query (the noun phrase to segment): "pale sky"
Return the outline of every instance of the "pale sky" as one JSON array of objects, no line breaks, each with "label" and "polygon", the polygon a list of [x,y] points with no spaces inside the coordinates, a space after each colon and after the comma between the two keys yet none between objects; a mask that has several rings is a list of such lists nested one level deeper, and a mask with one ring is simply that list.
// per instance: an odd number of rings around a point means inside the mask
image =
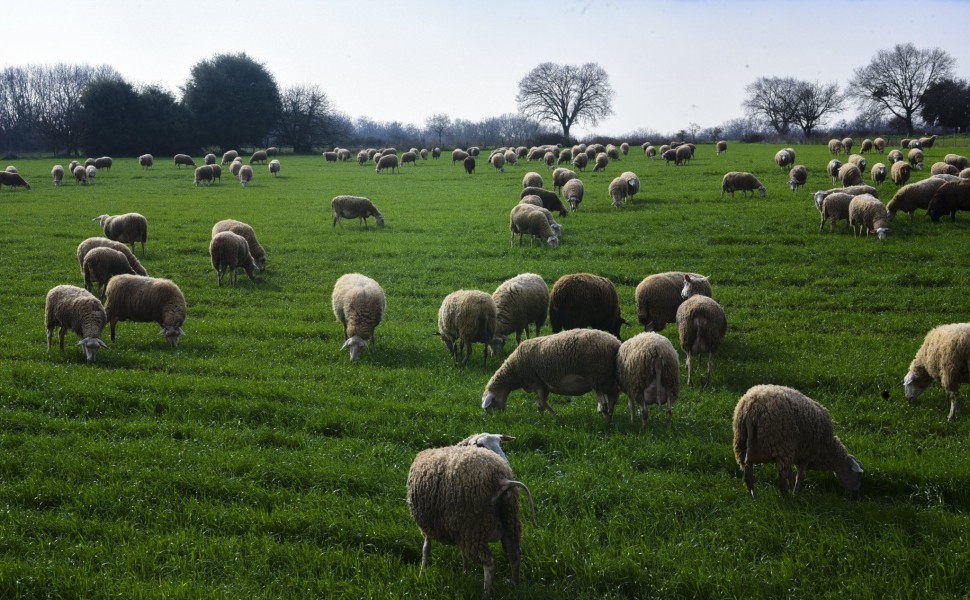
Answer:
[{"label": "pale sky", "polygon": [[[787,76],[846,85],[854,69],[867,64],[878,50],[909,41],[920,48],[941,47],[957,60],[956,76],[970,78],[970,0],[827,0],[804,2],[781,0],[739,2],[704,0],[540,0],[417,0],[390,2],[383,0],[222,0],[196,3],[125,0],[92,0],[84,3],[32,0],[5,3],[0,67],[42,63],[110,64],[131,83],[157,83],[178,95],[194,64],[220,53],[245,52],[272,72],[281,88],[302,83],[318,84],[338,110],[350,116],[423,125],[434,112],[474,121],[515,111],[517,82],[537,64],[547,61],[574,64],[597,62],[606,69],[615,92],[614,113],[591,131],[618,136],[643,127],[670,134],[695,122],[706,128],[743,115],[744,86],[762,76]],[[574,134],[588,133],[590,128],[574,128]],[[854,107],[841,117],[852,118]]]}]

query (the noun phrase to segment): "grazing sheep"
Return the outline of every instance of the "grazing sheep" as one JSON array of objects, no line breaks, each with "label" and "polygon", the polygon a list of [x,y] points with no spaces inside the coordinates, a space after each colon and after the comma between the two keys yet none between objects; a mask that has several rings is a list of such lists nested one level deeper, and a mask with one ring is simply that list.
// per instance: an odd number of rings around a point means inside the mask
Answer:
[{"label": "grazing sheep", "polygon": [[237,158],[230,165],[230,172],[234,177],[238,178],[240,172],[243,166],[241,159]]},{"label": "grazing sheep", "polygon": [[238,271],[241,267],[245,271],[251,280],[255,281],[254,275],[256,268],[255,262],[249,250],[249,246],[245,238],[231,231],[223,231],[213,235],[209,247],[210,258],[212,265],[216,272],[218,285],[221,286],[224,275],[228,272],[230,285],[235,285],[237,281]]},{"label": "grazing sheep", "polygon": [[884,153],[886,144],[886,142],[882,137],[878,137],[873,140],[873,145],[879,153]]},{"label": "grazing sheep", "polygon": [[910,164],[901,160],[896,162],[892,163],[891,172],[891,181],[898,186],[903,186],[909,180],[911,173],[911,169]]},{"label": "grazing sheep", "polygon": [[600,171],[605,171],[606,166],[608,165],[609,159],[605,152],[596,155],[595,164],[593,171],[595,172]]},{"label": "grazing sheep", "polygon": [[793,164],[794,158],[788,151],[787,149],[783,149],[776,152],[774,159],[779,168],[783,169]]},{"label": "grazing sheep", "polygon": [[839,178],[839,174],[843,165],[842,162],[836,159],[832,159],[827,163],[826,171],[831,178],[833,185],[837,183]]},{"label": "grazing sheep", "polygon": [[889,230],[889,222],[890,218],[886,207],[875,197],[866,194],[852,197],[849,206],[849,224],[856,236],[861,235],[864,228],[867,238],[870,232],[875,232],[880,240],[885,239]]},{"label": "grazing sheep", "polygon": [[495,334],[496,328],[497,309],[491,295],[477,290],[458,290],[445,297],[439,309],[438,318],[438,333],[455,362],[462,366],[466,364],[473,351],[472,343],[483,343],[483,368],[486,368],[489,352],[489,346]]},{"label": "grazing sheep", "polygon": [[194,167],[196,166],[193,159],[189,156],[185,154],[176,154],[174,157],[174,164],[179,168],[184,165]]},{"label": "grazing sheep", "polygon": [[213,173],[211,165],[202,165],[204,166],[197,167],[194,174],[195,178],[195,185],[199,186],[204,183],[211,184],[213,179]]},{"label": "grazing sheep", "polygon": [[610,160],[620,160],[620,153],[618,149],[615,145],[611,144],[607,144],[605,150],[607,155]]},{"label": "grazing sheep", "polygon": [[[18,172],[0,171],[0,187],[1,189],[4,185],[12,187],[22,187],[28,190],[31,189],[29,184]],[[84,171],[84,167],[79,167],[77,168]]]},{"label": "grazing sheep", "polygon": [[850,153],[852,148],[854,144],[854,140],[850,137],[846,137],[841,141],[842,147],[846,155]]},{"label": "grazing sheep", "polygon": [[333,198],[331,205],[334,214],[333,219],[333,226],[335,226],[344,218],[358,218],[363,225],[367,228],[367,218],[373,216],[379,228],[384,226],[384,217],[370,199],[363,197],[344,195],[340,195]]},{"label": "grazing sheep", "polygon": [[654,146],[650,145],[646,148],[645,153],[648,158],[652,160],[656,159],[657,154],[657,150]]},{"label": "grazing sheep", "polygon": [[556,193],[537,187],[525,187],[520,194],[520,199],[530,195],[538,196],[542,201],[543,207],[551,211],[557,211],[559,215],[564,218],[568,216],[568,210],[565,205]]},{"label": "grazing sheep", "polygon": [[476,166],[476,160],[473,156],[468,156],[463,160],[463,164],[466,174],[473,174],[475,170]]},{"label": "grazing sheep", "polygon": [[523,273],[505,281],[493,292],[492,296],[497,312],[495,333],[490,343],[493,354],[501,353],[510,334],[514,333],[517,346],[521,341],[521,335],[524,330],[527,340],[530,336],[530,325],[535,324],[535,335],[538,336],[542,327],[546,322],[549,299],[549,290],[541,276],[530,273]]},{"label": "grazing sheep", "polygon": [[265,150],[258,150],[253,153],[249,160],[250,165],[260,162],[264,163],[268,160],[268,156]]},{"label": "grazing sheep", "polygon": [[543,156],[543,161],[547,167],[551,169],[555,167],[556,161],[556,157],[555,153],[551,151],[546,151]]},{"label": "grazing sheep", "polygon": [[816,197],[817,207],[821,215],[820,230],[821,232],[826,221],[831,219],[830,231],[834,232],[835,225],[840,220],[849,220],[849,205],[854,195],[846,193],[839,192],[826,195],[822,198]]},{"label": "grazing sheep", "polygon": [[[834,432],[833,422],[827,408],[793,388],[775,385],[756,385],[748,390],[736,405],[733,416],[733,444],[736,461],[743,472],[744,480],[750,495],[754,497],[753,464],[774,462],[779,476],[778,484],[782,494],[787,495],[790,488],[795,495],[800,491],[807,470],[832,470],[844,488],[852,492],[858,491],[861,486],[862,464],[850,454]],[[793,486],[791,480],[791,470],[793,466],[797,469]]]},{"label": "grazing sheep", "polygon": [[573,157],[573,153],[571,149],[563,149],[560,153],[557,161],[557,165],[564,165],[562,164],[570,165],[572,161]]},{"label": "grazing sheep", "polygon": [[452,166],[457,162],[463,162],[465,158],[469,158],[469,154],[463,150],[459,149],[455,149],[452,153]]},{"label": "grazing sheep", "polygon": [[571,207],[573,211],[577,211],[579,206],[583,199],[584,195],[584,185],[582,181],[577,178],[566,181],[562,189],[562,194]]},{"label": "grazing sheep", "polygon": [[580,153],[575,156],[572,161],[572,164],[575,169],[580,171],[584,171],[587,165],[589,160],[588,155],[584,153]]},{"label": "grazing sheep", "polygon": [[66,331],[70,328],[79,338],[78,345],[83,346],[87,363],[94,363],[99,349],[108,346],[101,340],[101,334],[107,321],[106,314],[101,302],[87,290],[69,285],[59,285],[48,291],[45,303],[45,317],[47,352],[50,353],[53,332],[56,327],[60,327],[59,336],[60,349],[63,353]]},{"label": "grazing sheep", "polygon": [[665,165],[669,166],[670,162],[674,162],[677,166],[677,153],[676,148],[669,148],[666,150],[661,152],[661,158],[665,161]]},{"label": "grazing sheep", "polygon": [[676,272],[665,272],[647,276],[637,286],[635,292],[635,303],[639,322],[643,325],[645,331],[661,331],[667,323],[676,321],[677,309],[685,299],[695,295],[711,296],[712,292],[709,279],[705,276],[694,273]]},{"label": "grazing sheep", "polygon": [[272,176],[276,177],[280,171],[281,165],[278,159],[271,159],[268,164],[268,169]]},{"label": "grazing sheep", "polygon": [[639,407],[642,427],[647,425],[649,404],[657,404],[660,411],[666,403],[666,422],[670,424],[672,417],[672,404],[678,399],[680,387],[679,356],[671,343],[665,336],[652,332],[643,332],[622,343],[618,351],[617,360],[617,381],[620,388],[628,396],[631,422],[635,422],[637,407]]},{"label": "grazing sheep", "polygon": [[239,157],[238,151],[234,150],[229,150],[224,153],[222,157],[221,165],[230,164]]},{"label": "grazing sheep", "polygon": [[620,149],[623,155],[627,155],[629,153],[629,149],[630,147],[628,143],[624,142],[620,144]]},{"label": "grazing sheep", "polygon": [[367,150],[360,150],[357,155],[357,161],[360,166],[364,166],[370,158]]},{"label": "grazing sheep", "polygon": [[970,160],[966,157],[956,154],[952,153],[945,155],[943,162],[952,165],[958,169],[961,170],[968,168],[970,168]]},{"label": "grazing sheep", "polygon": [[[78,165],[73,168],[73,176],[74,176],[76,185],[78,184],[87,185],[87,172],[84,166]],[[0,178],[4,178],[2,174],[0,174]]]},{"label": "grazing sheep", "polygon": [[[89,183],[93,183],[93,182],[97,175],[97,168],[92,165],[85,168],[86,175]],[[29,189],[29,184],[26,188]]]},{"label": "grazing sheep", "polygon": [[110,171],[113,164],[113,159],[107,156],[103,156],[98,158],[94,160],[94,165],[97,170],[103,170]]},{"label": "grazing sheep", "polygon": [[75,169],[80,163],[76,160],[70,162],[67,170],[68,172],[73,174],[73,173]]},{"label": "grazing sheep", "polygon": [[[91,158],[87,158],[84,163],[85,168],[89,167],[93,167],[95,164],[95,159]],[[7,171],[11,171],[13,168],[12,172],[17,172],[15,167],[9,167],[8,166]]]},{"label": "grazing sheep", "polygon": [[60,186],[64,176],[64,167],[58,164],[53,167],[51,173],[53,180],[55,186]]},{"label": "grazing sheep", "polygon": [[922,150],[918,148],[913,148],[908,152],[907,159],[910,164],[917,170],[922,170],[924,161],[924,154]]},{"label": "grazing sheep", "polygon": [[102,237],[90,237],[83,241],[78,245],[76,253],[79,265],[80,265],[82,278],[85,276],[84,265],[84,260],[87,254],[93,249],[100,247],[104,247],[112,249],[122,253],[125,257],[133,271],[138,275],[147,276],[147,272],[129,248],[125,244]]},{"label": "grazing sheep", "polygon": [[877,186],[883,183],[887,179],[888,170],[885,164],[881,163],[875,163],[872,168],[870,174],[872,182]]},{"label": "grazing sheep", "polygon": [[897,149],[893,149],[895,150],[891,150],[887,156],[887,159],[890,165],[903,161],[904,157],[901,151]]},{"label": "grazing sheep", "polygon": [[935,162],[931,167],[931,175],[948,174],[957,176],[960,171],[956,166],[943,162]]},{"label": "grazing sheep", "polygon": [[491,157],[490,162],[495,169],[503,174],[505,171],[504,167],[505,163],[505,159],[504,154],[496,154]]},{"label": "grazing sheep", "polygon": [[440,158],[441,154],[441,150],[439,147],[435,147],[434,149],[433,147],[431,154],[432,154],[432,158],[433,160],[437,160]]},{"label": "grazing sheep", "polygon": [[627,180],[621,176],[613,179],[609,185],[608,192],[614,207],[620,207],[625,206],[628,190]]},{"label": "grazing sheep", "polygon": [[931,200],[939,187],[947,181],[940,176],[933,176],[921,181],[902,186],[896,193],[886,206],[889,220],[894,219],[898,211],[909,213],[911,220],[914,218],[916,209],[928,209]]},{"label": "grazing sheep", "polygon": [[934,380],[939,382],[945,390],[950,401],[948,420],[953,420],[958,416],[959,390],[960,383],[969,383],[968,366],[970,362],[970,323],[952,323],[938,326],[928,332],[919,350],[911,363],[903,382],[906,397],[914,403],[922,393]]},{"label": "grazing sheep", "polygon": [[328,151],[321,153],[326,162],[337,162],[339,158],[338,152]]},{"label": "grazing sheep", "polygon": [[873,141],[867,138],[862,141],[859,152],[860,154],[864,154],[873,150]]},{"label": "grazing sheep", "polygon": [[418,156],[416,152],[409,151],[402,153],[400,161],[402,166],[410,163],[413,166],[417,164]]},{"label": "grazing sheep", "polygon": [[216,164],[217,158],[214,153],[209,153],[205,155],[203,160],[205,165],[212,165]]},{"label": "grazing sheep", "polygon": [[789,180],[788,182],[793,192],[795,192],[799,186],[804,186],[807,180],[807,168],[803,165],[796,165],[789,171]]},{"label": "grazing sheep", "polygon": [[111,340],[115,342],[115,331],[117,322],[122,321],[145,322],[156,322],[161,326],[160,335],[164,335],[171,347],[177,347],[180,337],[184,334],[183,327],[186,316],[186,305],[184,296],[176,284],[169,280],[123,274],[112,277],[108,284],[107,291],[106,316],[110,326]]},{"label": "grazing sheep", "polygon": [[139,164],[143,169],[147,170],[153,168],[153,156],[150,154],[146,154],[139,156],[138,161],[139,159]]},{"label": "grazing sheep", "polygon": [[918,139],[913,139],[908,141],[908,142],[909,143],[904,146],[910,149],[921,149],[922,147],[921,141]]},{"label": "grazing sheep", "polygon": [[615,285],[607,278],[588,273],[565,274],[555,282],[550,296],[549,313],[550,323],[554,334],[564,330],[590,327],[611,333],[619,340],[621,326],[626,323],[621,316],[619,300]]},{"label": "grazing sheep", "polygon": [[99,222],[106,237],[111,240],[131,245],[132,252],[134,252],[136,242],[140,242],[144,256],[146,252],[145,248],[148,226],[147,219],[139,213],[127,213],[120,215],[101,215],[92,220]]},{"label": "grazing sheep", "polygon": [[239,168],[238,177],[240,182],[243,187],[247,187],[251,181],[253,176],[253,170],[251,166],[248,165],[244,165]]},{"label": "grazing sheep", "polygon": [[687,144],[676,147],[676,155],[675,165],[680,166],[680,165],[689,163],[693,156],[694,148]]},{"label": "grazing sheep", "polygon": [[844,193],[853,196],[868,194],[878,198],[878,191],[874,187],[867,185],[857,185],[854,186],[835,188],[823,191],[817,191],[814,195],[817,206],[821,206],[824,199],[829,195],[836,193]]},{"label": "grazing sheep", "polygon": [[947,182],[938,188],[929,203],[927,209],[928,214],[934,222],[938,222],[941,217],[947,214],[951,215],[951,222],[955,221],[957,210],[970,211],[970,183],[965,180]]},{"label": "grazing sheep", "polygon": [[512,208],[510,212],[510,246],[514,245],[515,236],[519,235],[519,243],[521,247],[523,235],[530,235],[530,246],[536,238],[544,240],[553,248],[559,248],[561,231],[554,221],[550,222],[552,218],[551,214],[548,210],[529,203],[520,203]]},{"label": "grazing sheep", "polygon": [[392,173],[398,170],[398,158],[396,154],[388,154],[380,157],[376,164],[376,168],[375,169],[376,173],[381,173],[385,169],[391,169]]},{"label": "grazing sheep", "polygon": [[265,270],[266,264],[266,255],[265,251],[258,241],[253,228],[249,224],[231,219],[226,219],[216,222],[212,229],[212,237],[223,231],[230,231],[243,237],[247,242],[249,251],[255,263],[257,270],[261,271]]},{"label": "grazing sheep", "polygon": [[719,348],[727,329],[727,325],[725,313],[721,305],[711,298],[703,295],[696,294],[684,300],[677,310],[676,319],[681,347],[686,352],[687,385],[691,385],[692,371],[692,357],[707,352],[708,358],[706,376],[708,385],[712,381],[713,356]]},{"label": "grazing sheep", "polygon": [[508,150],[504,152],[504,159],[506,163],[510,166],[516,166],[518,158],[516,153],[512,150]]},{"label": "grazing sheep", "polygon": [[554,190],[561,193],[562,189],[566,182],[578,178],[575,172],[569,169],[560,167],[555,169],[553,172],[553,180]]},{"label": "grazing sheep", "polygon": [[640,191],[641,182],[638,176],[633,171],[626,171],[621,174],[620,177],[626,180],[627,186],[627,197],[631,198]]},{"label": "grazing sheep", "polygon": [[138,275],[125,254],[117,250],[103,246],[93,248],[86,253],[82,262],[82,270],[84,278],[84,286],[86,290],[93,292],[93,286],[96,282],[99,287],[99,297],[103,299],[108,281],[115,275],[124,274]]},{"label": "grazing sheep", "polygon": [[349,273],[341,276],[335,283],[332,295],[332,307],[335,317],[343,326],[345,341],[340,350],[348,350],[352,362],[359,360],[361,353],[368,348],[368,343],[373,341],[376,346],[375,329],[380,323],[386,310],[386,297],[384,291],[376,281],[359,273]]},{"label": "grazing sheep", "polygon": [[721,140],[716,143],[716,155],[720,155],[722,153],[726,152],[727,148],[727,141]]},{"label": "grazing sheep", "polygon": [[525,484],[515,480],[500,443],[514,438],[495,434],[480,434],[471,436],[454,446],[424,450],[417,454],[410,468],[407,481],[407,503],[411,514],[423,535],[421,571],[429,565],[432,540],[448,545],[458,545],[465,563],[470,560],[482,565],[484,573],[484,597],[491,596],[496,567],[495,559],[488,546],[489,542],[501,541],[511,568],[513,584],[518,584],[520,575],[522,526],[519,514],[518,487],[523,488],[529,496],[533,525],[535,519],[531,493]]},{"label": "grazing sheep", "polygon": [[480,153],[481,151],[479,147],[475,146],[470,146],[466,151],[470,156],[477,157]]},{"label": "grazing sheep", "polygon": [[524,175],[523,180],[523,187],[525,188],[534,187],[539,188],[543,188],[543,181],[541,175],[535,172],[530,171]]},{"label": "grazing sheep", "polygon": [[839,171],[839,179],[843,186],[846,187],[864,184],[862,173],[859,167],[852,163],[845,163]]},{"label": "grazing sheep", "polygon": [[509,393],[519,389],[535,393],[538,410],[554,412],[548,402],[548,394],[553,393],[570,396],[580,396],[592,391],[597,399],[597,410],[606,420],[610,418],[619,396],[616,361],[621,342],[615,337],[600,330],[574,329],[522,341],[488,381],[482,399],[482,409],[505,410]]},{"label": "grazing sheep", "polygon": [[933,147],[938,136],[936,134],[926,137],[921,137],[919,140],[921,147],[928,149]]},{"label": "grazing sheep", "polygon": [[837,139],[830,139],[828,143],[828,148],[831,154],[838,155],[842,152],[843,147],[841,141]]},{"label": "grazing sheep", "polygon": [[857,166],[861,172],[865,171],[868,163],[866,159],[862,156],[858,154],[853,154],[848,157],[847,162],[853,164]]},{"label": "grazing sheep", "polygon": [[422,148],[419,153],[420,156],[422,160],[427,160],[429,156],[429,152],[426,148]]},{"label": "grazing sheep", "polygon": [[722,180],[722,190],[721,197],[724,197],[725,192],[731,193],[734,198],[734,191],[742,191],[744,196],[749,190],[754,194],[755,189],[759,192],[762,198],[766,196],[766,189],[756,177],[752,173],[732,171],[725,174]]}]

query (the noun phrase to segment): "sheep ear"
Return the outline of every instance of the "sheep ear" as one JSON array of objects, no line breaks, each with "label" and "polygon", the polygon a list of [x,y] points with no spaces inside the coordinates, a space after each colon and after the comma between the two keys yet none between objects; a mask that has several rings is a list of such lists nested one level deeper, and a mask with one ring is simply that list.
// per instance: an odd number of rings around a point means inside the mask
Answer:
[{"label": "sheep ear", "polygon": [[510,442],[515,440],[515,437],[503,434],[500,434],[500,440],[503,442]]},{"label": "sheep ear", "polygon": [[108,348],[107,344],[101,339],[99,337],[97,340],[99,347],[106,348]]},{"label": "sheep ear", "polygon": [[912,384],[915,378],[912,372],[908,372],[904,379],[903,384],[907,386]]},{"label": "sheep ear", "polygon": [[76,345],[80,345],[78,346],[84,345],[87,340],[91,338],[84,338],[80,340],[79,340]]},{"label": "sheep ear", "polygon": [[341,347],[340,350],[341,352],[349,347],[351,343],[351,339],[349,338],[348,338]]},{"label": "sheep ear", "polygon": [[864,469],[862,463],[855,458],[855,457],[850,455],[849,457],[852,462],[852,471],[858,473],[863,473]]}]

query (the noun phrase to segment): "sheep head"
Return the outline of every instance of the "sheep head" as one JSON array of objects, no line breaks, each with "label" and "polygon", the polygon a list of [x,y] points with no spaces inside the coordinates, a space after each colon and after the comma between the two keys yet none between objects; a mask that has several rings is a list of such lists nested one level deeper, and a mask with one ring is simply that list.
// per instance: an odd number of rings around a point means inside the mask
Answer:
[{"label": "sheep head", "polygon": [[684,285],[681,292],[681,299],[687,299],[696,293],[694,287],[694,286],[700,282],[708,282],[708,277],[696,277],[692,278],[689,274],[685,274],[684,281]]},{"label": "sheep head", "polygon": [[851,492],[857,492],[861,487],[862,480],[863,466],[861,462],[851,455],[847,455],[847,460],[838,466],[834,472],[837,479],[843,487]]},{"label": "sheep head", "polygon": [[354,336],[347,339],[339,351],[348,350],[350,354],[350,358],[352,362],[358,361],[363,350],[368,349],[368,342],[359,336]]},{"label": "sheep head", "polygon": [[503,410],[506,408],[508,392],[502,392],[486,390],[482,399],[482,408],[487,411],[491,409],[499,410]]},{"label": "sheep head", "polygon": [[165,326],[160,330],[159,334],[165,336],[169,344],[173,347],[177,347],[181,336],[185,334],[181,326]]},{"label": "sheep head", "polygon": [[458,446],[473,446],[487,449],[496,453],[507,463],[509,462],[501,446],[501,442],[510,442],[516,438],[502,434],[479,433],[468,437],[456,444]]},{"label": "sheep head", "polygon": [[93,338],[89,337],[80,340],[77,344],[83,347],[85,352],[87,362],[92,363],[96,362],[96,359],[99,348],[107,348],[106,343],[99,338]]},{"label": "sheep head", "polygon": [[554,249],[559,247],[560,241],[558,237],[554,235],[553,236],[549,236],[546,240],[550,247],[554,248]]},{"label": "sheep head", "polygon": [[903,382],[906,398],[914,402],[932,382],[932,378],[922,365],[912,364]]}]

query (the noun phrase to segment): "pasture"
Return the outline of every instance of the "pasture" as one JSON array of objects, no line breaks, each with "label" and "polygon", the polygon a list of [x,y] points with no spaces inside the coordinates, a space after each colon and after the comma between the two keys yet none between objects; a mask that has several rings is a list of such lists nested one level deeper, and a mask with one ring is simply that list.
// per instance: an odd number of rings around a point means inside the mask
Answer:
[{"label": "pasture", "polygon": [[[587,194],[579,212],[562,219],[562,246],[509,246],[508,213],[519,197],[523,173],[537,170],[551,189],[551,170],[525,161],[498,174],[481,155],[474,176],[444,157],[380,175],[354,163],[325,163],[321,157],[283,155],[278,179],[260,164],[248,189],[225,172],[221,183],[197,189],[190,172],[159,156],[149,172],[123,157],[88,186],[53,186],[48,175],[56,159],[12,160],[33,190],[0,190],[0,598],[480,597],[483,572],[474,564],[463,572],[458,549],[435,544],[430,567],[419,576],[422,538],[404,503],[407,471],[416,452],[485,430],[517,437],[504,447],[516,476],[533,490],[539,526],[524,525],[522,583],[513,587],[504,554],[497,544],[496,598],[531,598],[899,596],[960,597],[970,594],[970,463],[967,402],[961,419],[948,424],[945,392],[936,383],[913,405],[902,396],[902,379],[927,330],[941,323],[969,321],[970,214],[935,224],[921,210],[914,221],[900,213],[885,241],[853,237],[846,223],[820,234],[812,192],[833,187],[823,169],[831,156],[823,145],[795,148],[810,174],[807,186],[793,194],[772,158],[779,146],[732,144],[721,157],[702,143],[693,162],[681,168],[646,159],[638,147],[604,173],[580,172]],[[623,395],[611,423],[596,415],[594,396],[550,398],[557,415],[538,414],[533,395],[514,391],[504,412],[487,415],[480,409],[481,392],[502,356],[483,366],[480,345],[465,368],[455,367],[435,332],[440,300],[461,287],[490,292],[515,273],[538,272],[550,286],[563,274],[591,271],[617,284],[628,338],[643,330],[636,321],[634,289],[643,276],[672,269],[705,273],[728,317],[728,334],[715,360],[712,386],[683,387],[669,428],[654,408],[645,431],[630,423]],[[65,352],[44,350],[44,294],[57,284],[83,285],[74,249],[86,237],[102,235],[94,217],[131,211],[149,218],[147,256],[138,255],[150,275],[173,279],[187,296],[188,314],[179,348],[169,348],[155,324],[119,322],[116,340],[89,366],[70,332]],[[731,449],[732,408],[748,388],[761,382],[792,386],[829,407],[845,446],[866,465],[862,491],[856,497],[842,490],[831,473],[810,472],[799,497],[780,498],[773,465],[755,468],[757,498],[748,497]],[[333,282],[342,274],[357,271],[379,281],[389,306],[373,347],[352,365],[329,303]],[[207,251],[212,224],[226,217],[251,223],[268,255],[266,272],[217,288]],[[331,224],[330,200],[339,193],[369,196],[385,215],[386,227]],[[768,189],[767,197],[720,197],[721,175],[730,170],[754,171]],[[639,174],[643,190],[621,210],[610,207],[607,184],[625,169]],[[929,165],[951,150],[938,143],[911,181],[929,176]],[[897,187],[886,182],[879,195],[887,203]],[[662,331],[680,349],[675,325]]]}]

